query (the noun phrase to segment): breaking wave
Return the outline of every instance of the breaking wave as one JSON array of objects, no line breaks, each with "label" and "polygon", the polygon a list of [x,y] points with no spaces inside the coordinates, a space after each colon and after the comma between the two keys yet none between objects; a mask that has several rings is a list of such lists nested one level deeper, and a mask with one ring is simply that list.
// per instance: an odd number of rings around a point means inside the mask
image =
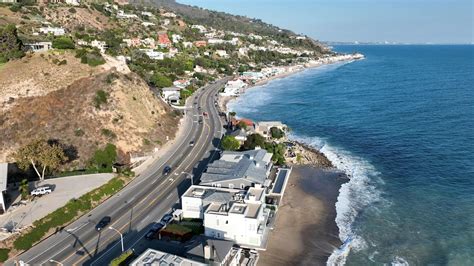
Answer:
[{"label": "breaking wave", "polygon": [[374,168],[371,164],[362,158],[358,157],[343,149],[330,145],[323,139],[316,137],[307,137],[290,134],[289,138],[306,144],[320,150],[332,163],[336,168],[342,171],[348,176],[350,180],[341,186],[336,204],[336,223],[339,229],[339,237],[343,244],[331,254],[326,265],[344,265],[348,256],[351,251],[358,251],[367,247],[366,241],[354,231],[354,224],[360,212],[367,207],[381,199],[380,193],[375,186],[375,182],[382,182],[379,177],[379,173]]}]

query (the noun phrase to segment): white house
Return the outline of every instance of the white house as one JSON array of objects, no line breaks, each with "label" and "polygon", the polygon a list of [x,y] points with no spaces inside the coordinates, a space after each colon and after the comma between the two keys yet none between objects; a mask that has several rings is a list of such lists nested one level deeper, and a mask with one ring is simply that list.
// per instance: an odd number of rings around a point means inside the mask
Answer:
[{"label": "white house", "polygon": [[255,132],[259,134],[268,139],[269,138],[271,138],[271,134],[270,129],[273,127],[277,128],[283,131],[286,131],[288,127],[286,125],[279,121],[260,121],[262,122],[257,122],[255,126]]},{"label": "white house", "polygon": [[190,81],[188,80],[183,79],[179,80],[175,80],[173,83],[174,86],[179,88],[183,89],[189,85],[190,85]]},{"label": "white house", "polygon": [[65,0],[65,3],[71,5],[75,6],[79,6],[80,4],[80,0]]},{"label": "white house", "polygon": [[139,17],[135,14],[128,14],[126,13],[122,10],[118,10],[117,14],[117,18],[128,19],[137,18]]},{"label": "white house", "polygon": [[223,58],[227,58],[228,56],[227,52],[224,50],[216,50],[216,52],[215,52],[218,56]]},{"label": "white house", "polygon": [[199,218],[204,219],[205,236],[214,238],[230,240],[244,247],[261,248],[267,235],[266,225],[268,218],[269,211],[265,208],[265,189],[253,187],[246,192],[241,190],[200,186],[193,185],[182,195],[183,216],[186,218]]},{"label": "white house", "polygon": [[93,40],[92,42],[91,40],[90,46],[93,47],[98,48],[101,53],[105,53],[106,47],[106,43],[105,41]]},{"label": "white house", "polygon": [[154,17],[154,16],[151,12],[143,11],[142,10],[141,15],[149,17]]},{"label": "white house", "polygon": [[204,26],[200,25],[192,25],[191,28],[194,29],[199,29],[197,30],[201,33],[206,33],[207,31],[207,30]]},{"label": "white house", "polygon": [[25,45],[29,51],[30,50],[34,52],[40,52],[47,51],[51,49],[52,49],[52,42],[35,42],[37,43],[33,43],[25,44]]},{"label": "white house", "polygon": [[39,28],[39,32],[43,33],[44,34],[50,34],[50,33],[54,35],[55,36],[60,36],[65,34],[65,30],[63,28],[57,27],[51,27],[47,26],[49,27],[43,27]]},{"label": "white house", "polygon": [[151,26],[155,26],[155,23],[149,22],[144,21],[144,22],[141,23],[142,25],[146,27]]},{"label": "white house", "polygon": [[163,60],[165,56],[165,54],[163,52],[155,51],[152,49],[140,49],[140,51],[144,52],[150,59],[157,60]]},{"label": "white house", "polygon": [[182,36],[178,34],[172,34],[172,41],[173,43],[177,43],[182,40]]},{"label": "white house", "polygon": [[179,102],[180,96],[180,91],[181,89],[177,87],[167,87],[161,89],[162,93],[162,96],[164,100],[171,104],[171,103],[175,104]]},{"label": "white house", "polygon": [[185,48],[192,48],[193,47],[193,43],[191,42],[183,42],[184,49]]},{"label": "white house", "polygon": [[225,84],[224,91],[220,93],[223,96],[237,96],[241,94],[247,85],[245,82],[239,79],[235,80],[229,81]]},{"label": "white house", "polygon": [[165,12],[167,13],[163,13],[162,16],[164,17],[171,18],[175,18],[176,16],[176,14],[172,12]]}]

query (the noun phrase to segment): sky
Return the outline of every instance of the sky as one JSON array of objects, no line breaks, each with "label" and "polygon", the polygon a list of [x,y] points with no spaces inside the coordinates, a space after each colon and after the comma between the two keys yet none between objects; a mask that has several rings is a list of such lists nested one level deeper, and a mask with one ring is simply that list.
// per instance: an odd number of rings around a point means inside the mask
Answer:
[{"label": "sky", "polygon": [[468,0],[176,0],[180,3],[193,5],[209,9],[256,18],[275,25],[322,41],[365,42],[430,43],[474,43],[474,0]]}]

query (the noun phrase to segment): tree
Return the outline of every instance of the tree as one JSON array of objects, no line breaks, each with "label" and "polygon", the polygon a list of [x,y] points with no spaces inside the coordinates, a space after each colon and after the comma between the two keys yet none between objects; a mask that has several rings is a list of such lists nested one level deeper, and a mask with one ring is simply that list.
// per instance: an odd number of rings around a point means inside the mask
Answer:
[{"label": "tree", "polygon": [[271,126],[270,131],[272,138],[279,139],[285,136],[284,132],[282,130],[276,127],[272,127]]},{"label": "tree", "polygon": [[266,145],[265,138],[259,134],[254,133],[254,134],[249,135],[246,140],[243,144],[243,149],[246,150],[252,150],[256,147],[258,146],[262,148],[265,148]]},{"label": "tree", "polygon": [[247,129],[247,125],[244,121],[240,121],[237,125],[238,128],[246,130]]},{"label": "tree", "polygon": [[151,81],[156,87],[160,88],[169,87],[173,85],[173,82],[167,77],[161,74],[157,73],[156,73],[151,77]]},{"label": "tree", "polygon": [[0,28],[0,63],[3,63],[13,59],[21,58],[25,54],[22,50],[22,46],[23,46],[21,41],[18,37],[17,30],[14,24],[9,24]]},{"label": "tree", "polygon": [[22,147],[13,155],[19,167],[24,171],[28,170],[31,165],[39,177],[40,181],[44,180],[45,173],[47,169],[52,170],[57,169],[61,163],[67,160],[67,157],[64,153],[63,149],[57,144],[49,144],[46,140],[42,139],[37,139]]},{"label": "tree", "polygon": [[112,172],[112,167],[115,162],[117,155],[117,153],[116,146],[110,143],[108,144],[107,144],[103,150],[100,149],[96,150],[91,160],[91,166],[98,170],[100,172]]},{"label": "tree", "polygon": [[74,49],[75,47],[74,43],[72,39],[68,37],[57,37],[59,38],[55,38],[52,42],[52,47],[56,49]]},{"label": "tree", "polygon": [[27,198],[29,194],[29,188],[28,181],[27,179],[23,179],[20,184],[19,189],[21,195],[21,199],[23,200],[27,199]]},{"label": "tree", "polygon": [[239,149],[240,148],[240,144],[238,140],[236,140],[234,136],[227,135],[222,139],[221,146],[224,150],[229,150],[234,151]]}]

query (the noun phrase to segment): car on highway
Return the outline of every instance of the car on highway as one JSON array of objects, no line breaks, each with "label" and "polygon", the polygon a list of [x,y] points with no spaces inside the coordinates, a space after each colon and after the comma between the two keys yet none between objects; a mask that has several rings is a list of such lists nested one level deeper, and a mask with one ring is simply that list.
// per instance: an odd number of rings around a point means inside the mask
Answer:
[{"label": "car on highway", "polygon": [[33,196],[40,196],[48,194],[52,192],[51,188],[47,186],[42,186],[44,187],[39,187],[33,190],[30,194]]},{"label": "car on highway", "polygon": [[171,166],[168,165],[164,167],[163,172],[164,175],[168,175],[171,171],[172,170]]},{"label": "car on highway", "polygon": [[208,116],[208,113],[207,112],[203,112],[203,116]]},{"label": "car on highway", "polygon": [[203,121],[202,118],[199,118],[198,123],[201,124],[202,124]]},{"label": "car on highway", "polygon": [[173,219],[173,215],[169,214],[166,214],[162,217],[161,222],[163,222],[165,224],[169,224]]},{"label": "car on highway", "polygon": [[111,217],[109,216],[104,216],[95,227],[97,231],[100,231],[108,225],[111,221]]},{"label": "car on highway", "polygon": [[194,146],[195,143],[193,139],[192,142],[191,140],[189,144],[191,147]]}]

